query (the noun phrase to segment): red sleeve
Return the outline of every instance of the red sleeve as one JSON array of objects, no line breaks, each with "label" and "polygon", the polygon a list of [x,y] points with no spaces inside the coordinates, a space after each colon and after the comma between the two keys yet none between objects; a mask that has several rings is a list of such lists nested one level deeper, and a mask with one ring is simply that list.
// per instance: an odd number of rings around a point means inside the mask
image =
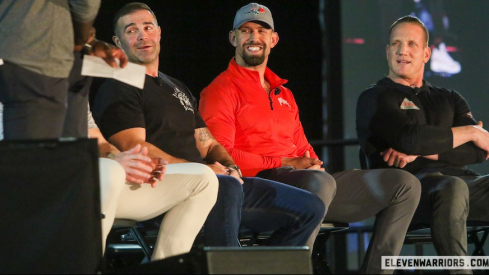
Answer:
[{"label": "red sleeve", "polygon": [[263,156],[240,150],[234,148],[236,128],[235,125],[235,115],[238,105],[238,98],[233,88],[233,84],[221,85],[215,81],[202,91],[200,101],[200,113],[211,133],[218,142],[223,145],[240,168],[244,176],[254,176],[261,170],[279,167],[281,166],[281,157],[277,157]]}]

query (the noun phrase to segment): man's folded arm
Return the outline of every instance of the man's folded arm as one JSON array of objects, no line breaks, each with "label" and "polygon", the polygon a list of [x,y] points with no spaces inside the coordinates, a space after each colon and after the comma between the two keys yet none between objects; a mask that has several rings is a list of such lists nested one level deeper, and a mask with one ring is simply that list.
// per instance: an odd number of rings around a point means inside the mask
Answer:
[{"label": "man's folded arm", "polygon": [[357,125],[361,128],[366,128],[381,139],[392,148],[407,155],[432,155],[447,151],[451,149],[453,145],[452,132],[450,127],[440,127],[425,125],[411,124],[404,111],[399,108],[397,100],[393,94],[387,91],[383,91],[379,88],[370,88],[361,95],[358,101],[357,110]]}]

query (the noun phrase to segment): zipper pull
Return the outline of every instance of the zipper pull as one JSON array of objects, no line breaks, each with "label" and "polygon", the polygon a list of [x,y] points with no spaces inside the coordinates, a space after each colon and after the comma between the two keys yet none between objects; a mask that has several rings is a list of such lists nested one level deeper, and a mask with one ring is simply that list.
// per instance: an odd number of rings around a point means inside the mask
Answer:
[{"label": "zipper pull", "polygon": [[271,96],[271,94],[270,91],[268,95],[270,104],[271,110],[273,110],[273,102]]}]

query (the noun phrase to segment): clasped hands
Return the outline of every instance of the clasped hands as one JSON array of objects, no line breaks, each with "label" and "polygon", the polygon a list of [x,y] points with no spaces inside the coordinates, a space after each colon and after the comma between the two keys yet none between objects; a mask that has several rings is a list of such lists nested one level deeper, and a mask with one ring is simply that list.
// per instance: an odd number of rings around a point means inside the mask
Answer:
[{"label": "clasped hands", "polygon": [[112,157],[112,158],[120,163],[123,167],[126,173],[126,180],[132,182],[140,184],[146,183],[150,184],[154,189],[162,179],[166,171],[166,166],[168,162],[160,158],[148,156],[148,148],[137,144],[134,148],[120,153]]},{"label": "clasped hands", "polygon": [[296,157],[288,158],[286,157],[282,158],[282,166],[291,166],[295,168],[296,169],[308,169],[325,171],[326,170],[322,167],[323,161],[320,160],[316,158],[311,158],[310,156],[310,152],[306,151],[302,157]]}]

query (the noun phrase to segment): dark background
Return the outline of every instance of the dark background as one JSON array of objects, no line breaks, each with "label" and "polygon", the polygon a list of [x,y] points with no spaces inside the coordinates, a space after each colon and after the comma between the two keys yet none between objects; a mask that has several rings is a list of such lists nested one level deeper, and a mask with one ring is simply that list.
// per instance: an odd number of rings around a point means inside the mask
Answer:
[{"label": "dark background", "polygon": [[[329,37],[323,50],[320,23],[320,2],[329,4],[337,0],[266,0],[258,2],[270,8],[280,40],[277,46],[273,49],[269,59],[269,67],[281,77],[289,80],[288,87],[293,91],[300,110],[300,116],[306,135],[310,141],[325,139],[333,130],[343,127],[338,133],[329,136],[335,139],[356,139],[355,124],[355,111],[357,98],[362,91],[388,73],[385,55],[388,28],[395,19],[414,12],[415,0],[342,0],[325,14],[336,24],[325,28],[338,28],[340,32]],[[208,1],[194,0],[144,0],[155,12],[162,31],[160,62],[160,70],[184,82],[198,100],[201,90],[226,68],[235,50],[227,40],[236,11],[251,1],[235,0],[231,1],[219,0]],[[486,14],[489,9],[489,1],[441,0],[420,0],[425,3],[440,1],[449,20],[449,36],[445,39],[446,45],[458,48],[457,52],[450,52],[451,56],[462,64],[462,73],[448,77],[426,75],[425,79],[434,85],[455,89],[463,95],[469,103],[475,118],[489,124],[489,115],[486,106],[489,101],[489,59],[487,27],[489,20]],[[118,0],[104,0],[95,23],[98,39],[111,41],[112,32],[112,17],[121,6],[132,1]],[[344,148],[344,169],[359,168],[358,146],[354,144]],[[343,162],[340,158],[332,157],[327,148],[321,150],[321,145],[315,145],[315,150],[325,162]],[[489,173],[489,163],[472,166],[480,173]],[[330,74],[329,82],[323,82],[321,71],[326,68]],[[346,41],[353,38],[363,38],[363,44],[353,44]],[[330,60],[325,62],[327,68],[322,67],[323,56],[329,56]],[[340,85],[331,85],[333,80],[340,81]],[[336,40],[338,48],[334,48]]]},{"label": "dark background", "polygon": [[[160,61],[160,71],[172,76],[184,82],[190,89],[197,99],[201,91],[219,74],[227,68],[229,62],[234,55],[234,47],[229,43],[228,34],[232,27],[234,17],[238,9],[251,1],[230,1],[172,0],[156,1],[144,1],[154,12],[162,31]],[[300,114],[305,131],[309,139],[322,139],[321,92],[321,41],[318,18],[318,0],[306,0],[304,1],[259,1],[271,10],[274,20],[275,28],[280,38],[278,45],[272,51],[268,65],[279,76],[290,81],[285,85],[293,91],[300,109]],[[104,0],[95,23],[98,39],[111,42],[112,33],[112,18],[116,11],[125,4],[134,1]]]}]

